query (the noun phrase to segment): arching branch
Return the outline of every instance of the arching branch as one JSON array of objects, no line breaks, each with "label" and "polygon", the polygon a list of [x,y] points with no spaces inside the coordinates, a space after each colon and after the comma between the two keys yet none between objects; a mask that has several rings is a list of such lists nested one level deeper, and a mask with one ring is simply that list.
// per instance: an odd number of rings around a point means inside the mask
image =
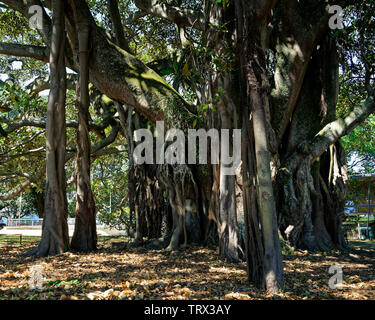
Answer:
[{"label": "arching branch", "polygon": [[9,55],[9,56],[26,57],[33,58],[44,62],[48,62],[49,60],[49,50],[47,47],[39,46],[26,45],[10,43],[0,43],[0,54]]},{"label": "arching branch", "polygon": [[[32,82],[28,85],[27,84],[26,89],[31,91],[32,92],[37,94],[41,92],[42,91],[50,89],[51,81],[50,83],[50,78],[44,78],[41,77],[37,78]],[[68,74],[67,77],[67,89],[71,90],[75,90],[75,84],[77,80],[77,75],[75,74]]]},{"label": "arching branch", "polygon": [[375,112],[375,100],[374,96],[369,96],[362,105],[358,106],[345,117],[344,118],[340,118],[328,124],[314,137],[312,141],[305,143],[305,147],[303,152],[296,153],[286,160],[286,168],[291,172],[297,168],[302,161],[307,160],[311,163],[320,156],[327,150],[329,146],[333,144],[342,137],[348,134],[366,119],[371,113]]},{"label": "arching branch", "polygon": [[39,180],[44,176],[45,172],[45,170],[43,170],[41,171],[31,179],[28,180],[23,183],[15,190],[11,192],[6,195],[0,195],[0,201],[8,201],[16,197],[21,193],[28,187],[33,183],[37,182]]},{"label": "arching branch", "polygon": [[134,0],[137,7],[147,13],[174,23],[180,26],[189,26],[204,31],[205,22],[203,14],[199,11],[171,6],[160,2],[156,0]]},{"label": "arching branch", "polygon": [[[120,125],[117,123],[113,125],[111,133],[105,138],[92,146],[91,151],[92,157],[97,158],[103,155],[112,153],[123,152],[121,149],[116,148],[116,151],[110,148],[100,151],[104,148],[108,146],[116,140],[118,133],[120,129]],[[5,195],[0,195],[0,201],[8,201],[16,197],[27,188],[32,184],[38,181],[43,178],[46,172],[44,168],[40,172],[26,181],[21,184],[18,188],[12,191]],[[65,158],[65,162],[67,162],[75,157],[76,152],[69,152]],[[9,174],[14,174],[13,172]]]},{"label": "arching branch", "polygon": [[[5,131],[7,135],[21,128],[26,127],[32,127],[45,129],[46,127],[46,122],[44,121],[33,119],[30,120],[26,119],[19,122],[12,122],[6,119],[0,118],[0,122],[5,123],[9,126],[3,131]],[[104,122],[100,124],[90,123],[89,126],[90,131],[96,132],[95,133],[100,136],[103,136],[103,130],[109,126],[109,122],[108,124],[106,120]],[[66,127],[78,129],[78,122],[74,121],[67,121],[66,123]]]}]

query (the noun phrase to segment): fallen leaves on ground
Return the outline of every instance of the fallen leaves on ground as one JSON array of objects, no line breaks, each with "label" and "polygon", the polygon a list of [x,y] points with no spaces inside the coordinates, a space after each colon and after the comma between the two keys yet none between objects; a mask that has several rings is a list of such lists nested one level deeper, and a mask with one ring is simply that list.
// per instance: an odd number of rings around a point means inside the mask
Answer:
[{"label": "fallen leaves on ground", "polygon": [[[106,242],[100,242],[98,251],[90,254],[66,253],[57,256],[45,258],[26,257],[19,255],[31,248],[32,244],[21,245],[17,244],[0,244],[0,299],[45,299],[96,300],[129,299],[238,299],[242,300],[253,299],[375,299],[375,247],[355,247],[355,250],[347,254],[341,254],[337,252],[308,254],[303,252],[294,252],[283,256],[285,289],[277,295],[258,290],[247,281],[246,263],[235,264],[227,263],[221,260],[217,251],[196,246],[192,246],[183,251],[175,253],[168,253],[162,250],[147,251],[141,248],[122,251]],[[327,270],[333,265],[341,266],[343,271],[343,282],[342,289],[329,289],[328,282],[331,276]],[[42,270],[43,279],[42,287],[30,290],[30,270],[36,265]]]}]

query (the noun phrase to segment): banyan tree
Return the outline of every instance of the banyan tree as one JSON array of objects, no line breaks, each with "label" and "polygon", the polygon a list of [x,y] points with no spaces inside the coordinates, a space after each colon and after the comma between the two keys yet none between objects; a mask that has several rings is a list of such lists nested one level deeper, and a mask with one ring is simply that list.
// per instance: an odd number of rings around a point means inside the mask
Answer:
[{"label": "banyan tree", "polygon": [[[29,19],[34,17],[30,7],[39,6],[42,10],[42,27],[37,30],[45,46],[0,43],[0,54],[30,57],[50,63],[50,94],[47,115],[47,178],[43,236],[36,253],[40,255],[56,254],[68,250],[70,245],[66,229],[66,205],[64,165],[64,92],[67,84],[65,66],[79,74],[76,83],[78,127],[77,132],[76,187],[77,192],[76,225],[71,247],[76,250],[87,251],[96,249],[95,203],[90,183],[90,155],[94,152],[88,137],[90,129],[88,105],[99,95],[102,109],[114,108],[114,112],[105,113],[115,133],[126,136],[129,161],[128,180],[128,203],[131,214],[136,217],[135,237],[138,243],[142,243],[144,237],[155,238],[162,236],[161,227],[164,220],[169,237],[166,249],[177,250],[192,242],[218,244],[221,257],[234,262],[246,258],[249,279],[260,286],[276,292],[283,284],[280,236],[292,247],[310,250],[346,249],[341,226],[344,209],[347,175],[344,149],[339,141],[374,111],[374,7],[374,2],[339,0],[333,3],[343,9],[344,21],[339,10],[332,11],[327,1],[319,0],[207,0],[203,1],[163,0],[134,0],[132,19],[125,20],[122,1],[108,0],[105,4],[109,21],[107,29],[100,24],[90,8],[91,2],[83,0],[53,1],[26,0],[4,0],[5,10],[15,10]],[[187,136],[189,129],[228,131],[231,139],[236,129],[241,131],[241,162],[233,174],[225,174],[230,164],[212,160],[212,144],[207,143],[208,163],[188,163],[187,151],[185,163],[166,164],[156,162],[157,155],[153,154],[154,164],[139,164],[134,161],[133,152],[142,141],[134,139],[135,131],[144,128],[153,132],[152,143],[158,151],[157,137],[171,129],[178,129]],[[168,23],[178,44],[171,55],[147,64],[134,52],[125,27],[147,16]],[[348,66],[354,68],[364,99],[361,104],[352,106],[343,117],[338,117],[337,109],[341,82],[345,80]],[[232,154],[238,150],[230,138],[220,153]],[[157,125],[158,120],[165,122],[164,132]],[[173,137],[163,147],[168,148],[174,142]]]}]

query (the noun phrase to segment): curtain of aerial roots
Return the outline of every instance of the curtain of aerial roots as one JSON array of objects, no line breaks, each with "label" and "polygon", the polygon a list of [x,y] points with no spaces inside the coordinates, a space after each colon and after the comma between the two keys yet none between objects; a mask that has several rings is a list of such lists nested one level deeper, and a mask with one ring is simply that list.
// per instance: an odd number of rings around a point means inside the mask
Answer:
[{"label": "curtain of aerial roots", "polygon": [[167,250],[177,250],[180,248],[184,248],[189,240],[196,243],[200,241],[200,223],[197,210],[197,203],[198,193],[194,178],[190,168],[185,165],[174,165],[174,166],[158,164],[154,165],[148,164],[135,164],[132,154],[135,147],[132,138],[136,129],[147,127],[147,121],[136,114],[132,117],[132,109],[129,107],[127,118],[125,112],[118,107],[120,118],[122,122],[123,128],[127,128],[124,133],[128,141],[129,159],[128,182],[128,190],[129,208],[132,215],[134,214],[136,218],[135,239],[135,244],[140,245],[144,244],[144,238],[153,239],[158,238],[163,235],[163,241],[160,245],[165,246]]},{"label": "curtain of aerial roots", "polygon": [[[219,250],[220,256],[228,261],[235,262],[239,262],[242,255],[242,250],[240,244],[240,235],[237,217],[236,182],[236,175],[226,175],[225,170],[229,169],[220,159],[218,164],[208,166],[208,170],[213,170],[209,174],[212,179],[208,197],[204,196],[209,199],[208,210],[208,224],[205,231],[206,240],[218,238]],[[206,73],[206,82],[208,86],[204,88],[202,96],[202,103],[207,104],[214,102],[216,111],[210,112],[210,116],[205,123],[207,129],[214,128],[219,130],[223,129],[231,131],[237,128],[238,122],[237,107],[233,100],[234,92],[234,77],[232,72],[211,70]],[[228,48],[233,32],[233,24],[226,21],[233,21],[233,13],[232,6],[228,8],[222,6],[218,6],[216,1],[209,1],[206,10],[207,19],[211,22],[206,24],[207,46],[215,55],[219,57],[223,55],[223,50],[233,48]],[[229,139],[229,143],[222,143],[221,153],[228,155],[233,155],[233,149],[232,139]],[[229,32],[226,33],[218,31],[216,25],[225,25]]]},{"label": "curtain of aerial roots", "polygon": [[46,140],[46,187],[44,216],[41,241],[36,251],[31,252],[41,256],[45,256],[63,253],[69,249],[69,239],[67,221],[67,209],[66,188],[65,171],[64,167],[65,163],[66,131],[65,113],[66,85],[66,73],[64,59],[65,35],[64,8],[63,1],[56,0],[52,2],[52,32],[50,62],[50,68],[51,86],[47,109]]},{"label": "curtain of aerial roots", "polygon": [[128,179],[135,186],[131,188],[134,190],[134,194],[129,194],[130,198],[130,202],[134,203],[134,208],[136,220],[136,226],[135,243],[138,245],[142,245],[145,237],[150,239],[160,237],[161,233],[161,228],[162,214],[160,205],[163,204],[157,189],[158,182],[152,172],[152,165],[143,164],[141,165],[134,165],[134,163],[129,173],[132,176]]},{"label": "curtain of aerial roots", "polygon": [[185,249],[187,242],[186,224],[185,215],[185,200],[186,200],[184,191],[185,179],[185,175],[188,168],[182,165],[172,168],[172,166],[164,165],[166,166],[160,166],[158,172],[158,178],[166,190],[167,197],[172,211],[173,221],[172,233],[169,245],[166,250],[171,251],[178,250],[180,247]]},{"label": "curtain of aerial roots", "polygon": [[86,23],[78,24],[79,58],[80,70],[79,75],[79,79],[76,92],[77,96],[78,120],[77,141],[76,181],[76,195],[77,199],[76,206],[76,214],[74,234],[72,238],[71,249],[85,252],[95,250],[97,246],[96,219],[96,211],[94,197],[91,189],[90,172],[90,162],[91,146],[88,127],[89,115],[89,90],[88,86],[89,80],[88,58],[89,52],[89,27]]},{"label": "curtain of aerial roots", "polygon": [[[185,248],[189,239],[193,242],[199,242],[200,238],[200,228],[199,221],[196,210],[196,191],[190,170],[183,166],[172,167],[167,165],[135,165],[132,171],[130,171],[133,175],[135,194],[131,195],[136,215],[136,233],[135,242],[139,245],[143,243],[143,237],[150,239],[158,238],[163,235],[167,250],[171,251]],[[170,219],[170,212],[172,216],[172,226]]]},{"label": "curtain of aerial roots", "polygon": [[[133,117],[133,108],[129,107],[126,112],[123,106],[118,105],[117,108],[118,109],[125,136],[127,140],[129,153],[128,186],[129,216],[131,217],[135,216],[135,244],[140,246],[144,244],[144,238],[152,239],[161,238],[163,229],[163,221],[168,221],[167,216],[169,211],[167,199],[165,196],[165,189],[157,177],[158,165],[148,164],[135,164],[133,157],[133,152],[135,147],[133,139],[134,131],[140,128],[142,123],[146,126],[145,120],[136,114]],[[164,225],[166,233],[169,231],[168,224]],[[131,218],[128,223],[132,224]]]}]

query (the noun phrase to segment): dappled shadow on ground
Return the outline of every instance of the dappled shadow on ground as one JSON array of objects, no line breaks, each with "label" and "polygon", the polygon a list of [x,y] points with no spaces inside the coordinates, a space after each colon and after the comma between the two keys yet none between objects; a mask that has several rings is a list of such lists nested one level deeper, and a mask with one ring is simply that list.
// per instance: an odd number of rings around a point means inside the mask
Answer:
[{"label": "dappled shadow on ground", "polygon": [[[371,248],[362,248],[343,255],[336,252],[311,254],[296,252],[284,256],[285,290],[277,295],[270,294],[258,290],[249,284],[247,280],[245,263],[237,264],[230,264],[220,260],[217,251],[195,246],[190,247],[184,251],[169,254],[162,250],[146,250],[119,246],[113,246],[110,241],[100,243],[98,252],[88,254],[69,253],[47,258],[24,257],[19,254],[31,248],[31,244],[21,246],[17,244],[0,244],[0,299],[375,299],[375,250]],[[328,281],[332,274],[327,273],[331,265],[337,265],[343,267],[344,279],[342,290],[328,288]],[[30,268],[36,265],[41,265],[43,269],[43,288],[39,290],[29,290]]]},{"label": "dappled shadow on ground", "polygon": [[[285,270],[286,287],[293,293],[299,296],[304,296],[310,299],[375,299],[375,247],[361,247],[357,246],[351,246],[349,251],[345,253],[341,253],[337,251],[332,251],[328,253],[307,253],[297,252],[293,254],[284,256],[283,259]],[[343,276],[342,290],[337,289],[333,290],[329,288],[328,281],[337,272],[330,274],[329,272],[330,266],[338,266],[342,268]]]}]

